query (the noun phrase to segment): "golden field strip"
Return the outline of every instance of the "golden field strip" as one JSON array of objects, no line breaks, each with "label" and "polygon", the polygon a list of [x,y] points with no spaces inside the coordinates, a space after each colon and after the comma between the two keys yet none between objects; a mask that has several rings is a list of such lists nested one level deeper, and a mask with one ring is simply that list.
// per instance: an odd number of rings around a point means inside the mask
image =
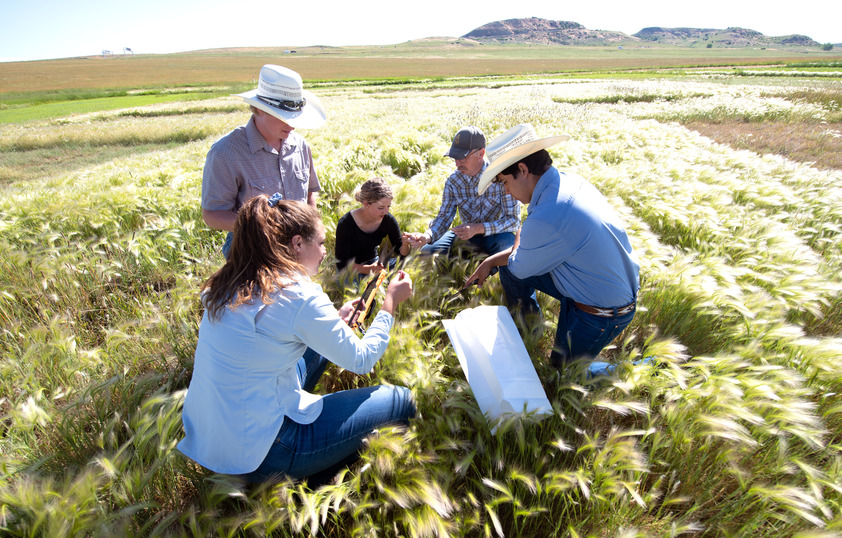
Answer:
[{"label": "golden field strip", "polygon": [[599,71],[632,70],[679,67],[783,64],[787,62],[842,60],[842,51],[798,51],[743,49],[696,49],[673,47],[625,48],[609,47],[578,47],[465,45],[452,45],[447,42],[403,44],[392,47],[364,47],[330,48],[326,47],[213,50],[177,54],[74,58],[28,62],[12,62],[0,64],[0,93],[55,90],[174,86],[240,83],[251,83],[260,66],[266,63],[279,63],[298,71],[306,81],[448,77]]}]

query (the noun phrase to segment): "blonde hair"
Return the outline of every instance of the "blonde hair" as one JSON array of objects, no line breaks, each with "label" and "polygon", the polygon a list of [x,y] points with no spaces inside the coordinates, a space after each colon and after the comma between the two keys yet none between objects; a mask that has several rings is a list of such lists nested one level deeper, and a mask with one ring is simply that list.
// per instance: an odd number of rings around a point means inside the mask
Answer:
[{"label": "blonde hair", "polygon": [[355,199],[359,202],[374,203],[383,198],[393,198],[392,188],[383,177],[377,177],[368,180],[363,183],[355,194]]}]

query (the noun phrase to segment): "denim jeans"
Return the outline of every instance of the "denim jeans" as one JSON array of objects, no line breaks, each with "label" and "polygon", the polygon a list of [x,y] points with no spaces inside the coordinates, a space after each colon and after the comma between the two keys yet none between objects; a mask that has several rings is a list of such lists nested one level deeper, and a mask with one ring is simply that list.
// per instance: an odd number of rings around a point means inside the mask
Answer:
[{"label": "denim jeans", "polygon": [[[317,482],[328,480],[341,468],[356,460],[364,439],[379,427],[396,424],[406,424],[415,415],[416,409],[411,393],[407,388],[398,386],[376,386],[337,392],[323,396],[323,411],[312,424],[299,424],[286,417],[273,444],[261,465],[254,472],[242,476],[248,481],[260,482],[280,474],[295,478],[316,477]],[[309,391],[313,389],[329,362],[309,348],[297,366],[303,389]],[[318,484],[310,483],[311,488]]]},{"label": "denim jeans", "polygon": [[[471,237],[467,242],[489,255],[491,255],[509,248],[514,245],[515,234],[511,232],[505,232],[503,233],[487,235],[481,234]],[[436,241],[421,248],[420,252],[426,254],[442,254],[449,255],[457,236],[453,231],[447,231],[444,235]]]},{"label": "denim jeans", "polygon": [[535,290],[541,291],[559,300],[560,304],[559,318],[550,361],[553,366],[560,367],[565,362],[583,357],[594,359],[603,348],[614,340],[633,319],[635,311],[616,317],[603,317],[587,313],[576,307],[573,300],[563,295],[556,287],[549,273],[522,279],[515,277],[507,267],[500,267],[500,280],[506,296],[509,309],[515,311],[519,310],[524,314],[536,314],[541,312],[535,296]]},{"label": "denim jeans", "polygon": [[221,250],[225,258],[227,259],[232,244],[233,236],[232,232],[228,232],[224,243]]}]

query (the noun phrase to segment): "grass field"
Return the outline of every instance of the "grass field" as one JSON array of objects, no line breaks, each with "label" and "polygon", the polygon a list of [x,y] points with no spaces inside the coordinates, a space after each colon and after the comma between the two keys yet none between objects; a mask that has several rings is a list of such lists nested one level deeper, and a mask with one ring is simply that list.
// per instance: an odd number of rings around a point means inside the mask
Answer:
[{"label": "grass field", "polygon": [[[541,136],[566,131],[573,139],[551,151],[557,167],[583,174],[605,193],[621,214],[642,262],[639,314],[624,335],[601,358],[619,365],[613,376],[587,380],[580,365],[556,372],[546,363],[551,332],[525,342],[555,411],[541,422],[529,417],[501,424],[495,436],[479,411],[440,321],[479,304],[503,304],[497,279],[459,304],[444,298],[475,266],[467,259],[434,264],[412,255],[406,263],[417,293],[399,309],[388,352],[371,374],[359,377],[331,368],[319,389],[324,392],[385,382],[409,386],[418,400],[420,416],[407,430],[388,430],[371,439],[361,461],[318,490],[290,481],[255,489],[198,467],[174,450],[182,434],[180,410],[191,372],[199,318],[198,286],[221,262],[221,235],[202,224],[199,206],[202,166],[211,142],[248,118],[241,104],[214,89],[210,98],[111,107],[131,94],[118,92],[93,111],[66,97],[55,115],[3,121],[4,114],[30,109],[18,91],[0,115],[0,532],[12,536],[318,535],[323,536],[838,536],[842,531],[842,401],[842,315],[842,174],[837,160],[818,158],[839,152],[840,76],[803,73],[836,71],[831,63],[824,68],[784,67],[786,74],[756,75],[732,67],[540,76],[451,77],[313,84],[330,113],[325,129],[303,132],[313,149],[323,188],[320,205],[331,251],[336,220],[355,205],[350,195],[358,184],[376,174],[388,178],[397,194],[392,209],[404,229],[420,232],[435,213],[451,162],[441,156],[457,128],[474,123],[492,137],[517,123],[531,122]],[[338,304],[355,293],[339,286],[328,259],[317,279]],[[757,143],[769,125],[791,134]],[[555,322],[554,302],[541,297],[546,319]],[[214,84],[235,86],[221,65]],[[786,138],[802,141],[798,152],[776,143]],[[631,365],[643,356],[655,358],[653,364]],[[176,82],[146,87],[157,93]],[[181,81],[185,88],[212,81]],[[45,106],[40,93],[30,106]]]}]

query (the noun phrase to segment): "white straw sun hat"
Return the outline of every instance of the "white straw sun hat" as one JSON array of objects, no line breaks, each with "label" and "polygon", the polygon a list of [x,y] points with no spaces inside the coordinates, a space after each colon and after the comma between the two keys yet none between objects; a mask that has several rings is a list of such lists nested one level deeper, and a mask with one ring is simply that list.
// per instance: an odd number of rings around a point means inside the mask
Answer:
[{"label": "white straw sun hat", "polygon": [[486,147],[486,154],[490,164],[481,175],[478,186],[478,192],[481,196],[487,189],[498,174],[512,164],[533,153],[542,149],[546,149],[571,138],[567,135],[558,135],[539,139],[536,134],[531,124],[521,124],[514,127],[492,140]]},{"label": "white straw sun hat", "polygon": [[249,104],[283,121],[294,128],[319,128],[326,122],[326,112],[319,99],[312,93],[303,89],[302,79],[298,73],[282,66],[267,64],[261,68],[257,89],[240,94],[234,94]]}]

